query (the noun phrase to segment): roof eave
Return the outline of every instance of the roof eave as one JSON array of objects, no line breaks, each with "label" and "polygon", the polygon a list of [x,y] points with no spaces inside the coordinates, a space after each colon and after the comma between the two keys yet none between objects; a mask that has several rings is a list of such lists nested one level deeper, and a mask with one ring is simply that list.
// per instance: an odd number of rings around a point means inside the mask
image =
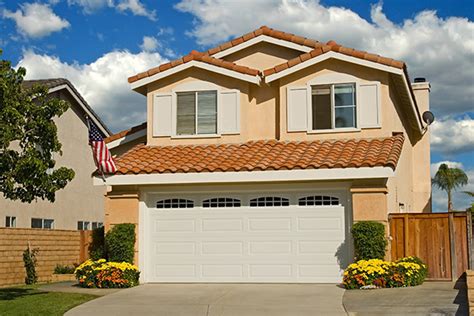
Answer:
[{"label": "roof eave", "polygon": [[260,84],[261,77],[258,75],[254,76],[237,72],[232,70],[210,64],[203,62],[195,60],[188,62],[155,74],[151,76],[145,77],[132,82],[130,84],[131,89],[145,95],[146,93],[146,86],[151,83],[188,69],[194,67],[206,70],[226,76],[234,78],[258,85]]},{"label": "roof eave", "polygon": [[331,181],[342,180],[365,179],[382,179],[393,177],[395,173],[394,169],[390,166],[378,166],[374,167],[344,168],[330,168],[297,170],[283,170],[240,172],[210,172],[188,173],[166,173],[119,175],[109,175],[105,177],[105,184],[102,178],[97,176],[94,179],[94,185],[109,185],[113,186],[130,185],[156,185],[179,184],[227,183],[249,183],[272,182],[316,181]]}]

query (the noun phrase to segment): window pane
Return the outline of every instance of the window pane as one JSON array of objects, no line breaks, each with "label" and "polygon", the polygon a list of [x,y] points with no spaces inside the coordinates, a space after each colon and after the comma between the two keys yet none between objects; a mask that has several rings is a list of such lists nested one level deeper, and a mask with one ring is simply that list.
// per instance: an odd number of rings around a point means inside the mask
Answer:
[{"label": "window pane", "polygon": [[84,222],[84,230],[89,230],[90,228],[90,222]]},{"label": "window pane", "polygon": [[350,84],[352,85],[338,85],[334,86],[335,103],[335,107],[350,105],[355,105],[355,89],[354,85]]},{"label": "window pane", "polygon": [[96,222],[92,222],[92,230],[99,228],[98,227],[98,223]]},{"label": "window pane", "polygon": [[44,228],[47,229],[53,229],[54,225],[54,220],[50,219],[45,219],[44,222]]},{"label": "window pane", "polygon": [[329,85],[322,86],[316,86],[312,88],[312,124],[313,130],[330,129],[332,128],[331,119],[331,90]]},{"label": "window pane", "polygon": [[177,135],[191,135],[195,134],[195,92],[189,93],[177,93]]},{"label": "window pane", "polygon": [[204,91],[198,93],[198,134],[217,134],[217,91]]},{"label": "window pane", "polygon": [[15,228],[16,226],[16,217],[10,217],[10,227]]},{"label": "window pane", "polygon": [[83,230],[83,222],[82,221],[78,221],[77,224],[77,230]]},{"label": "window pane", "polygon": [[336,106],[335,113],[335,127],[337,128],[352,127],[356,127],[355,120],[356,122],[355,111],[355,107],[345,107],[337,108]]},{"label": "window pane", "polygon": [[32,218],[31,221],[31,228],[42,228],[42,219],[34,218]]}]

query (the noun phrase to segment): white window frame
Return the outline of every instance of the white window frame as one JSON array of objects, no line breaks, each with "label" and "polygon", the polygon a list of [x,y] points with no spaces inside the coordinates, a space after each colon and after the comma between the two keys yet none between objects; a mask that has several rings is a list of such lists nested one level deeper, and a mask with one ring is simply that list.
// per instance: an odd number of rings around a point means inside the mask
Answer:
[{"label": "white window frame", "polygon": [[[221,89],[216,85],[211,83],[200,81],[192,81],[180,85],[176,87],[172,90],[172,133],[171,138],[215,138],[221,136],[220,128],[220,124],[219,113],[221,112],[220,108],[221,106],[220,97]],[[217,95],[216,102],[217,102],[216,125],[216,134],[203,134],[181,135],[177,135],[177,97],[178,93],[188,93],[192,92],[196,93],[195,108],[196,106],[196,116],[195,120],[196,128],[196,134],[198,129],[197,122],[198,117],[197,104],[198,102],[197,93],[205,91],[215,91]]]},{"label": "white window frame", "polygon": [[[358,97],[359,91],[360,80],[352,75],[336,73],[331,73],[316,77],[307,82],[307,133],[310,134],[331,133],[352,132],[361,132],[360,123],[360,106],[358,106],[359,96]],[[355,103],[356,127],[340,128],[334,128],[334,115],[335,110],[333,88],[334,85],[342,85],[344,84],[353,84],[356,90],[355,97]],[[318,85],[331,85],[331,124],[333,128],[317,130],[313,129],[312,114],[312,87]]]},{"label": "white window frame", "polygon": [[6,216],[5,219],[5,227],[10,228],[16,228],[16,216]]}]

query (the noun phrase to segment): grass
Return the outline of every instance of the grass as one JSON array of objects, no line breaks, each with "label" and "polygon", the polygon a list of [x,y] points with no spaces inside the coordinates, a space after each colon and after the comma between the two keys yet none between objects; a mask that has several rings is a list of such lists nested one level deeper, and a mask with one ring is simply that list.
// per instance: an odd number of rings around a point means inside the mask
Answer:
[{"label": "grass", "polygon": [[71,308],[98,297],[94,295],[73,293],[46,292],[38,290],[37,284],[32,286],[21,286],[9,288],[0,288],[0,315],[4,316],[11,315],[20,316],[35,315],[47,315],[49,316],[62,315]]}]

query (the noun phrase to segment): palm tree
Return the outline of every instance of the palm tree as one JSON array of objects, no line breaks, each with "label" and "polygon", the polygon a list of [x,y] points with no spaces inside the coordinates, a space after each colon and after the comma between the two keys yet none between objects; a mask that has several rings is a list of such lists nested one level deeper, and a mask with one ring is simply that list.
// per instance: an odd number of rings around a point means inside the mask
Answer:
[{"label": "palm tree", "polygon": [[433,179],[432,180],[432,184],[442,190],[446,191],[448,196],[448,212],[453,211],[452,206],[452,191],[457,189],[462,186],[466,185],[468,182],[468,178],[466,174],[462,169],[456,168],[450,168],[444,163],[440,165],[440,166]]}]

